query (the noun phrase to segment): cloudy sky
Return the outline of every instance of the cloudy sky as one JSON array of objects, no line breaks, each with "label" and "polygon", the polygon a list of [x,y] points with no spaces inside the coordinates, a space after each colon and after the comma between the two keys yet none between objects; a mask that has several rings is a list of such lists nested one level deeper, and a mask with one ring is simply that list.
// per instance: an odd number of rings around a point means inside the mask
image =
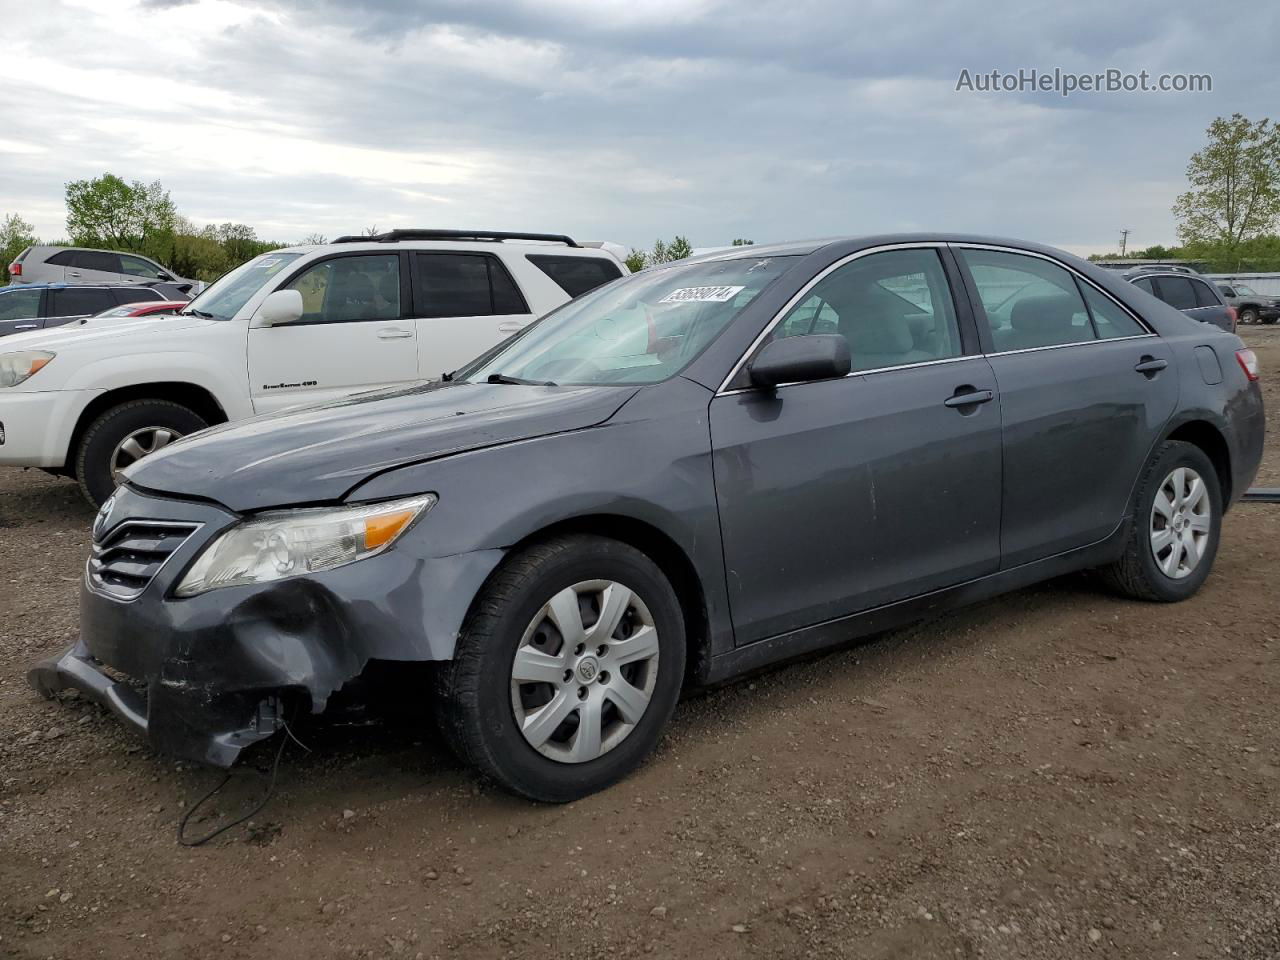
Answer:
[{"label": "cloudy sky", "polygon": [[[931,228],[1018,235],[1084,252],[1114,248],[1122,227],[1137,247],[1176,238],[1170,206],[1210,119],[1236,111],[1258,118],[1280,106],[1280,4],[1251,0],[1213,10],[1201,3],[1120,4],[1095,0],[909,4],[896,0],[409,0],[257,3],[215,0],[0,0],[0,213],[19,212],[47,239],[64,235],[64,182],[110,171],[131,180],[161,180],[183,213],[196,222],[245,221],[266,239],[292,241],[314,231],[333,236],[375,225],[547,230],[647,247],[655,237],[683,233],[697,246],[721,245],[738,236],[766,240]],[[957,93],[959,74],[1020,69],[1212,74],[1212,93]]]}]

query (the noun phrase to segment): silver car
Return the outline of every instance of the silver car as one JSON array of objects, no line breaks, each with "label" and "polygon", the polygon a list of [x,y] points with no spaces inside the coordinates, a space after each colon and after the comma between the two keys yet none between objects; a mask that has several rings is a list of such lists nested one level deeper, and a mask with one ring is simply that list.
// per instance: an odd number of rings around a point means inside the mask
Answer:
[{"label": "silver car", "polygon": [[140,283],[159,280],[176,284],[186,288],[181,292],[192,296],[204,286],[198,282],[181,278],[149,258],[136,254],[86,248],[37,245],[23,250],[9,266],[11,284],[42,283],[98,284],[105,283]]}]

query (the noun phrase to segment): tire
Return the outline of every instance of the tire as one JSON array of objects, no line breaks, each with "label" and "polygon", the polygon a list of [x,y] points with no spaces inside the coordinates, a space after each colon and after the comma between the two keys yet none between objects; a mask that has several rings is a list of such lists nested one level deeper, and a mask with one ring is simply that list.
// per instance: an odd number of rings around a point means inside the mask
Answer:
[{"label": "tire", "polygon": [[1241,310],[1239,316],[1239,322],[1242,324],[1256,324],[1259,320],[1259,315],[1257,310],[1253,308],[1248,307]]},{"label": "tire", "polygon": [[[154,428],[173,434],[161,446],[172,440],[205,428],[209,424],[192,410],[175,402],[160,400],[136,400],[126,402],[105,411],[94,420],[82,435],[75,453],[75,474],[84,496],[96,509],[110,496],[117,486],[112,470],[112,462],[118,447],[134,434]],[[156,442],[162,434],[156,433]]]},{"label": "tire", "polygon": [[[646,555],[623,543],[597,536],[569,535],[535,544],[506,561],[481,590],[464,625],[453,658],[437,672],[436,710],[441,732],[460,758],[510,791],[536,801],[562,803],[579,799],[617,782],[638,767],[656,745],[675,708],[683,681],[686,640],[680,604],[667,578]],[[515,678],[518,651],[552,676],[550,680],[523,682]],[[610,610],[621,607],[617,628],[608,637],[594,632],[602,620],[592,607]],[[585,625],[583,653],[565,641],[575,635],[573,611],[578,611],[578,625]],[[601,718],[594,737],[585,735],[587,714]],[[647,689],[648,701],[637,713],[635,694]],[[657,648],[649,660],[633,660],[642,649]],[[621,704],[628,703],[635,719],[629,723]],[[569,624],[562,635],[557,624],[560,620]],[[592,592],[621,586],[617,593]],[[566,595],[578,602],[564,607]],[[560,613],[550,612],[555,597]],[[588,677],[586,660],[595,664]]]},{"label": "tire", "polygon": [[[1110,586],[1121,594],[1137,599],[1159,602],[1178,602],[1196,594],[1210,573],[1219,543],[1222,518],[1222,495],[1217,473],[1208,456],[1199,448],[1186,442],[1166,441],[1154,452],[1145,469],[1135,496],[1123,556],[1101,571]],[[1182,489],[1192,491],[1183,498],[1180,524],[1167,513],[1180,514],[1174,497],[1176,471],[1191,471],[1202,482],[1203,492],[1197,500],[1190,473],[1182,474]],[[1190,564],[1191,549],[1178,543],[1184,535],[1195,538],[1198,561]],[[1200,518],[1201,503],[1207,514],[1207,524]],[[1157,543],[1169,543],[1168,547],[1157,551]],[[1198,531],[1203,523],[1203,540]],[[1163,506],[1157,510],[1157,497]],[[1183,564],[1191,566],[1184,573]]]}]

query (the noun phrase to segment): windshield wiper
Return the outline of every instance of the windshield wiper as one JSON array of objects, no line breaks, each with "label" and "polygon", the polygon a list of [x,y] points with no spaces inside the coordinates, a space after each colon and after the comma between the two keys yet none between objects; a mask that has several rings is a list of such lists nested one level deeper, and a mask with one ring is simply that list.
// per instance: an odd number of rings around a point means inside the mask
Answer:
[{"label": "windshield wiper", "polygon": [[499,373],[487,375],[486,382],[490,384],[553,386],[558,385],[553,381],[541,381],[514,377]]},{"label": "windshield wiper", "polygon": [[213,319],[215,318],[213,314],[208,312],[192,308],[189,308],[180,312],[186,315],[194,315],[201,318],[209,319]]}]

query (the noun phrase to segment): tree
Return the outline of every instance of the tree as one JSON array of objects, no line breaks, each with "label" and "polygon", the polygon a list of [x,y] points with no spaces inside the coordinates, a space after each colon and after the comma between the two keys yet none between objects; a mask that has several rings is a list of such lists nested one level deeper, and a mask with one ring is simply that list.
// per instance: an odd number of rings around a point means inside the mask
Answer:
[{"label": "tree", "polygon": [[327,243],[326,235],[314,232],[305,236],[300,242],[304,245],[323,245]]},{"label": "tree", "polygon": [[0,223],[0,274],[6,284],[10,280],[8,266],[23,249],[38,242],[34,234],[34,227],[17,214],[7,214]]},{"label": "tree", "polygon": [[1208,144],[1191,157],[1186,171],[1191,188],[1177,198],[1172,211],[1179,220],[1178,233],[1184,243],[1223,247],[1232,252],[1243,242],[1268,232],[1280,218],[1280,128],[1265,119],[1254,123],[1237,112],[1228,118],[1217,117],[1207,128]]},{"label": "tree", "polygon": [[667,248],[668,259],[672,261],[677,260],[684,259],[692,255],[693,249],[690,243],[686,237],[677,234]]},{"label": "tree", "polygon": [[731,245],[736,247],[739,246],[745,246],[754,245],[754,241],[750,239],[740,238],[734,238]]},{"label": "tree", "polygon": [[67,229],[74,244],[88,246],[101,246],[154,254],[157,246],[170,245],[178,220],[175,205],[158,180],[148,185],[136,180],[131,184],[108,172],[100,177],[70,182],[66,184]]},{"label": "tree", "polygon": [[633,274],[642,270],[647,266],[647,256],[644,251],[633,248],[625,258],[624,263]]},{"label": "tree", "polygon": [[668,253],[667,243],[658,238],[655,242],[649,257],[648,262],[652,265],[666,263],[671,259]]}]

